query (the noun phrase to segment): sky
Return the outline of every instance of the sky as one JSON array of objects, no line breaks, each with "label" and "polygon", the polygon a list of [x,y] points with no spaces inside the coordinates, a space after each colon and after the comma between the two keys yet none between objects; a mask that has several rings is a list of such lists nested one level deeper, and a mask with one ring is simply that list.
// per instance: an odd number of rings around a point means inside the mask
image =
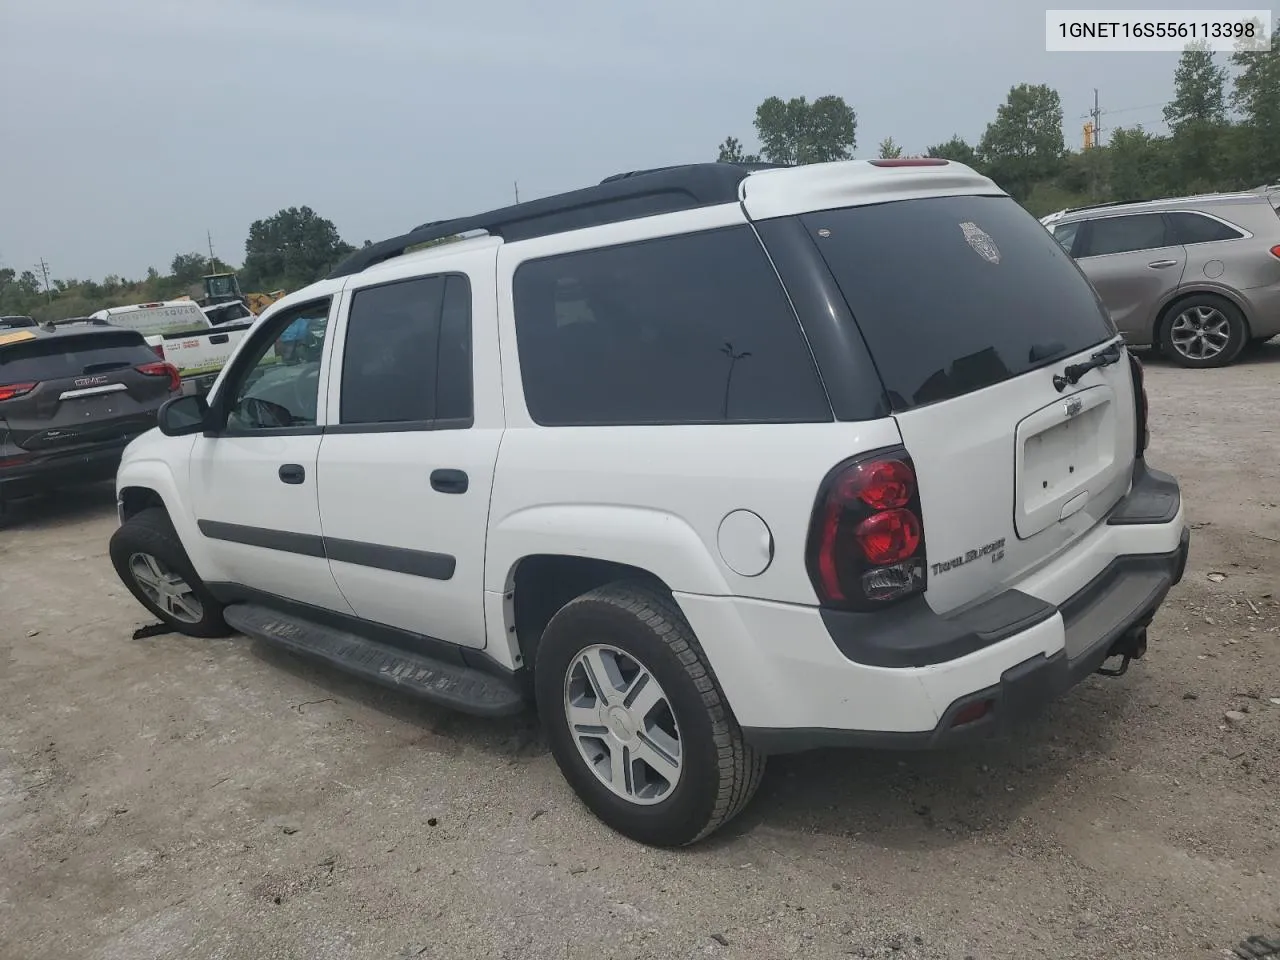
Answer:
[{"label": "sky", "polygon": [[[288,206],[310,205],[353,244],[398,234],[420,223],[486,210],[521,200],[586,186],[617,172],[715,158],[719,142],[733,134],[754,149],[754,107],[767,97],[842,95],[858,113],[856,157],[873,156],[888,135],[912,154],[958,133],[974,144],[1014,83],[1049,83],[1062,97],[1068,145],[1079,148],[1082,124],[1098,87],[1105,126],[1141,124],[1162,132],[1160,105],[1170,97],[1175,53],[1045,53],[1044,6],[1021,0],[922,0],[886,4],[843,0],[649,0],[488,0],[472,3],[402,0],[0,0],[0,265],[29,270],[43,258],[57,278],[141,277],[151,265],[165,273],[175,252],[208,251],[207,232],[219,258],[239,264],[249,224]],[[1093,9],[1127,8],[1133,3],[1091,0]],[[1164,8],[1212,6],[1163,0]]]}]

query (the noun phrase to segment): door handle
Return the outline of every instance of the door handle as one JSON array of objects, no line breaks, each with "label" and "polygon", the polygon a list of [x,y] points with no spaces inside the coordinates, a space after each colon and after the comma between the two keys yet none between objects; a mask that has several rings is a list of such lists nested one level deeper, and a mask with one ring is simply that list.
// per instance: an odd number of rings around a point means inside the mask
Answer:
[{"label": "door handle", "polygon": [[1177,265],[1178,261],[1170,259],[1154,261],[1148,264],[1149,267],[1155,269],[1161,269]]},{"label": "door handle", "polygon": [[227,343],[229,340],[229,334],[215,334],[210,336],[210,344],[219,345]]},{"label": "door handle", "polygon": [[278,474],[281,481],[288,484],[300,484],[304,482],[305,478],[305,470],[303,466],[298,464],[284,464],[279,467]]},{"label": "door handle", "polygon": [[430,475],[430,481],[432,488],[438,492],[453,494],[461,494],[467,491],[469,484],[468,476],[464,471],[453,469],[436,469]]}]

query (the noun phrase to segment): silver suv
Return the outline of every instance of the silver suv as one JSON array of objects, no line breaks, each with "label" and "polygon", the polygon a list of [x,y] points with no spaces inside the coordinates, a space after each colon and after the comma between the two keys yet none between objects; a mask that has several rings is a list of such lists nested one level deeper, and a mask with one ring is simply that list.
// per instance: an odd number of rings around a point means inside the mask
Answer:
[{"label": "silver suv", "polygon": [[1249,343],[1262,343],[1280,332],[1280,187],[1245,192],[1094,206],[1063,211],[1043,218],[1042,222],[1076,260],[1097,291],[1126,341],[1137,346],[1153,346],[1183,367],[1214,367],[1232,363]]}]

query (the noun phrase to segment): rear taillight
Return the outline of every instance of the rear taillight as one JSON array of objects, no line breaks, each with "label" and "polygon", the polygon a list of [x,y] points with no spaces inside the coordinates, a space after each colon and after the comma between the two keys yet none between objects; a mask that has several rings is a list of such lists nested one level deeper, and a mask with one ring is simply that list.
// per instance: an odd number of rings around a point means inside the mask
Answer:
[{"label": "rear taillight", "polygon": [[830,471],[820,487],[807,542],[806,561],[810,579],[823,606],[856,610],[876,610],[924,591],[926,583],[925,544],[921,504],[914,466],[905,449],[895,448],[842,462]]},{"label": "rear taillight", "polygon": [[136,367],[137,371],[147,376],[167,376],[169,380],[169,392],[176,392],[181,389],[181,378],[178,369],[170,363],[150,363]]},{"label": "rear taillight", "polygon": [[1280,245],[1277,245],[1270,248],[1270,253],[1276,258],[1280,259]]},{"label": "rear taillight", "polygon": [[0,385],[0,401],[8,400],[29,393],[38,385],[35,381],[26,383],[17,383]]},{"label": "rear taillight", "polygon": [[1145,377],[1143,367],[1140,360],[1129,352],[1129,360],[1134,389],[1137,421],[1136,426],[1136,456],[1142,459],[1149,443],[1149,428],[1148,417],[1149,409],[1147,393],[1145,387]]}]

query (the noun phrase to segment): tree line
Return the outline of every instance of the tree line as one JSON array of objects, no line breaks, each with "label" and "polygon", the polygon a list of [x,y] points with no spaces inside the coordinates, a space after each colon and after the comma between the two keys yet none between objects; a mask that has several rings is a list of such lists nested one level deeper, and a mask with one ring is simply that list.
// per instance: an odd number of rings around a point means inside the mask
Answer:
[{"label": "tree line", "polygon": [[[195,299],[203,295],[203,276],[232,269],[228,264],[196,252],[175,254],[165,275],[152,266],[143,279],[127,279],[112,274],[99,281],[71,279],[51,280],[47,288],[33,270],[18,272],[11,268],[0,268],[0,315],[29,315],[40,321],[84,316],[103,308],[190,296]],[[341,239],[334,224],[308,207],[290,207],[250,224],[243,265],[236,271],[244,293],[297,289],[321,277],[355,248]]]},{"label": "tree line", "polygon": [[[956,134],[918,154],[962,162],[991,177],[1037,216],[1067,207],[1107,201],[1133,201],[1280,183],[1280,42],[1264,53],[1237,49],[1224,63],[1215,53],[1195,45],[1184,51],[1172,77],[1173,96],[1163,109],[1168,135],[1153,135],[1138,125],[1113,129],[1106,144],[1080,150],[1068,149],[1064,137],[1061,98],[1050,86],[1021,83],[1013,87],[975,144]],[[110,275],[101,281],[53,280],[47,289],[34,272],[0,268],[0,314],[27,314],[42,320],[84,315],[105,307],[200,294],[201,277],[228,267],[197,252],[176,254],[165,275],[151,267],[140,281]],[[740,139],[730,135],[719,146],[719,161],[804,164],[853,158],[857,143],[857,113],[841,96],[829,95],[815,99],[770,97],[757,107],[754,123],[759,149],[750,153]],[[290,207],[250,225],[239,281],[244,292],[297,289],[319,278],[352,250],[331,222],[307,207]],[[890,136],[877,145],[880,157],[904,157],[904,148]]]},{"label": "tree line", "polygon": [[[1138,125],[1113,129],[1106,144],[1079,150],[1068,149],[1063,133],[1063,112],[1059,93],[1047,85],[1015,84],[976,143],[970,144],[959,133],[914,155],[949,159],[969,165],[990,177],[1038,217],[1062,208],[1109,201],[1135,201],[1280,183],[1280,42],[1269,51],[1236,50],[1224,64],[1215,53],[1197,45],[1184,50],[1173,76],[1173,96],[1162,110],[1169,134],[1153,135]],[[729,136],[720,144],[717,159],[730,162],[806,163],[850,159],[857,146],[857,113],[841,96],[827,95],[810,102],[804,97],[767,99],[757,108],[754,124],[760,148],[751,154],[737,137]],[[879,158],[904,157],[904,148],[890,136],[878,145]]]}]

